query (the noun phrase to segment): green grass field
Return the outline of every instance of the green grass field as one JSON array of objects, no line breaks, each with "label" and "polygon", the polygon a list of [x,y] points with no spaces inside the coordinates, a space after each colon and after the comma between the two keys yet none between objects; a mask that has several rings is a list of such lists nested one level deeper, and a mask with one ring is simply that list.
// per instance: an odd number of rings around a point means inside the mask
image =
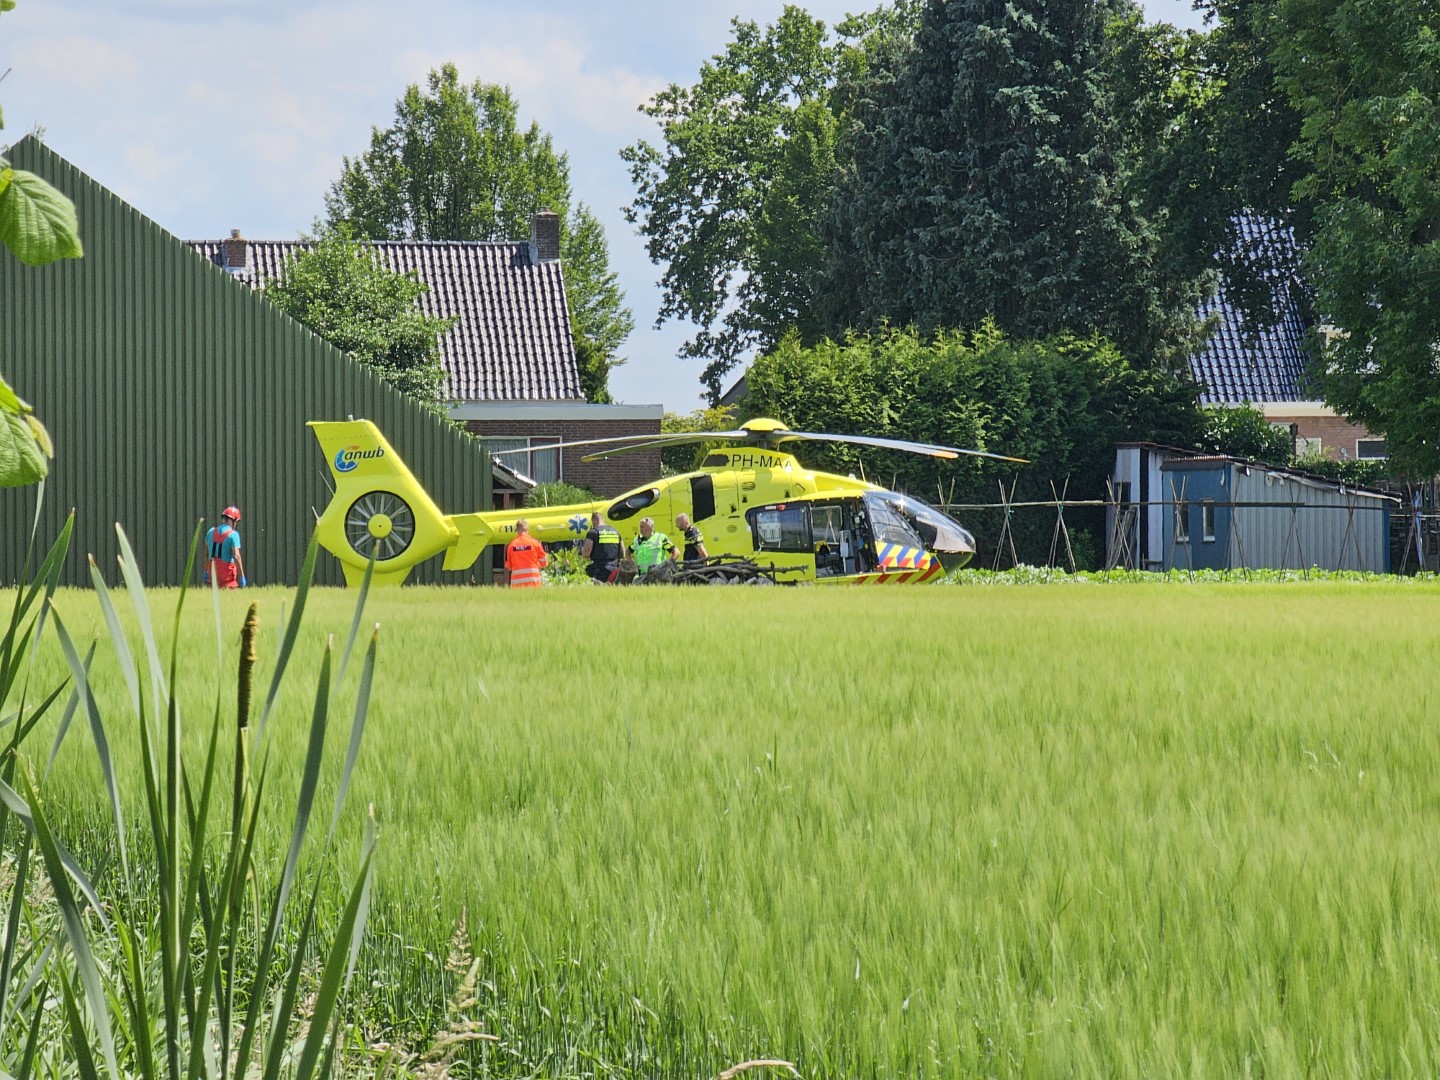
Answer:
[{"label": "green grass field", "polygon": [[[374,1026],[440,1022],[446,944],[463,911],[482,975],[473,1012],[500,1041],[472,1050],[477,1075],[706,1077],[747,1058],[788,1058],[805,1077],[1435,1075],[1440,1065],[1440,751],[1430,679],[1440,644],[1440,583],[897,589],[404,590],[371,598],[366,620],[382,623],[379,670],[351,810],[372,802],[382,823],[379,893],[364,977]],[[209,596],[191,595],[182,632],[186,714],[198,737],[215,699],[215,636]],[[48,786],[50,802],[72,806],[72,828],[104,811],[87,730],[74,726]],[[295,679],[274,719],[272,798],[294,790],[314,680]],[[314,671],[325,632],[347,632],[354,594],[316,589],[306,615],[297,671]],[[258,590],[224,597],[226,709],[233,710],[231,638],[249,600],[259,598],[273,657],[287,592]],[[93,595],[70,591],[57,604],[77,639],[104,630]],[[128,696],[104,640],[94,664],[107,711]],[[37,677],[53,686],[62,665],[46,648]],[[166,627],[175,593],[156,589],[150,596]],[[136,750],[112,734],[117,757],[133,770]],[[28,747],[42,759],[54,726]]]}]

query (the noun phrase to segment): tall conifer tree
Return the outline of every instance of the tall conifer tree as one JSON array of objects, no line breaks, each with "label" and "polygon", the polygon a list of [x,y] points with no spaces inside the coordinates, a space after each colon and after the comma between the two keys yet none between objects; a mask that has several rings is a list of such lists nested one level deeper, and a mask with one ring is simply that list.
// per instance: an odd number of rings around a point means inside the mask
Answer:
[{"label": "tall conifer tree", "polygon": [[1014,336],[1038,337],[1064,330],[1107,334],[1135,359],[1149,361],[1162,354],[1187,320],[1167,307],[1147,274],[1151,237],[1118,195],[1115,127],[1100,65],[1105,19],[1116,6],[1106,0],[929,0],[912,43],[898,43],[871,71],[850,132],[833,217],[829,324],[835,329],[914,324],[923,329],[978,326],[988,315]]}]

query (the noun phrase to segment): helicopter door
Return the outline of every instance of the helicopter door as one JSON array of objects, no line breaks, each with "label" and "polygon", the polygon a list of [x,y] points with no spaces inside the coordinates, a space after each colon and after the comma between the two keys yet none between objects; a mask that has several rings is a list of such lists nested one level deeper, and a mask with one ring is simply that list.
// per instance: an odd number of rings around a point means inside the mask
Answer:
[{"label": "helicopter door", "polygon": [[696,524],[715,515],[716,509],[714,478],[708,474],[697,474],[690,479],[692,518]]},{"label": "helicopter door", "polygon": [[853,528],[847,524],[845,508],[839,504],[810,506],[812,539],[815,556],[815,570],[817,578],[839,576],[856,572],[855,553],[858,547]]}]

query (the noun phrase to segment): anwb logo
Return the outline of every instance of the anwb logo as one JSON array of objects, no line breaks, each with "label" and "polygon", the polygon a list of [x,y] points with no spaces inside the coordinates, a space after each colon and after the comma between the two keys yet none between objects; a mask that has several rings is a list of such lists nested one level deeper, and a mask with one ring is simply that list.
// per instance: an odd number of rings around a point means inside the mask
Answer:
[{"label": "anwb logo", "polygon": [[361,459],[384,457],[384,450],[378,447],[370,450],[361,450],[358,445],[352,445],[337,452],[334,459],[334,465],[337,472],[342,473],[347,473],[354,470]]}]

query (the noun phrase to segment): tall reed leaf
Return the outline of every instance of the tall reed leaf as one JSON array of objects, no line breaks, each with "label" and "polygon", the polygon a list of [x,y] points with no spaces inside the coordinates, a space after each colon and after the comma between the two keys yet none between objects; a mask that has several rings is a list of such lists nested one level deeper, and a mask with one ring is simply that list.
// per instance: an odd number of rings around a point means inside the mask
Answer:
[{"label": "tall reed leaf", "polygon": [[[67,849],[56,842],[56,866],[60,867],[81,893],[107,933],[110,923],[94,887]],[[32,835],[36,834],[35,816],[29,804],[6,781],[0,780],[0,802],[4,802],[9,810],[16,815]],[[46,855],[47,873],[51,871],[50,858]],[[29,791],[28,778],[22,777]]]},{"label": "tall reed leaf", "polygon": [[128,890],[131,880],[126,840],[126,834],[116,776],[108,741],[97,703],[90,689],[88,674],[88,661],[82,661],[62,620],[57,612],[54,617],[56,632],[88,719],[110,800],[124,880]]},{"label": "tall reed leaf", "polygon": [[[6,700],[13,686],[28,643],[32,650],[37,645],[44,626],[46,608],[57,587],[73,530],[74,517],[73,510],[49,551],[36,578],[23,592],[23,601],[18,591],[10,629],[0,641],[0,701]],[[43,591],[46,603],[41,605],[32,633],[28,632],[17,638],[16,633],[25,616]]]},{"label": "tall reed leaf", "polygon": [[[70,1034],[70,1045],[76,1055],[75,1062],[80,1080],[99,1080],[99,1075],[89,1043],[88,1033],[76,1003],[74,992],[69,979],[61,975],[61,987],[65,1022]],[[112,1060],[110,1066],[110,1075],[118,1080],[120,1075]]]},{"label": "tall reed leaf", "polygon": [[89,555],[89,562],[91,579],[111,636],[123,676],[130,691],[133,711],[139,716],[141,708],[138,673],[128,641],[119,620],[110,592],[99,571],[93,555]]},{"label": "tall reed leaf", "polygon": [[14,960],[15,949],[19,939],[20,919],[25,900],[25,888],[28,878],[30,843],[20,843],[15,865],[15,879],[12,886],[10,902],[6,922],[4,946],[0,950],[0,1045],[3,1045],[3,1038],[7,1017],[7,999]]},{"label": "tall reed leaf", "polygon": [[154,712],[159,716],[165,690],[164,670],[160,658],[144,584],[137,559],[122,527],[117,523],[116,531],[120,549],[119,564],[134,608],[149,662]]},{"label": "tall reed leaf", "polygon": [[325,965],[310,1022],[310,1028],[296,1072],[296,1080],[309,1080],[314,1073],[338,998],[348,980],[353,964],[352,959],[367,918],[375,841],[374,828],[367,828],[367,840],[362,856],[360,875],[353,888],[336,931],[329,956]]},{"label": "tall reed leaf", "polygon": [[[41,782],[48,778],[52,770],[61,745],[68,731],[74,716],[86,691],[77,685],[72,691],[60,720]],[[96,643],[92,642],[83,663],[83,667],[86,673],[86,682],[88,686],[88,675],[96,649]]]},{"label": "tall reed leaf", "polygon": [[373,545],[359,592],[351,625],[336,677],[337,684],[342,681],[357,637],[379,550],[379,544],[377,540]]},{"label": "tall reed leaf", "polygon": [[281,645],[264,707],[254,735],[254,743],[257,747],[263,739],[264,729],[276,698],[297,637],[318,555],[318,531],[314,531],[310,539],[298,582],[294,604]]},{"label": "tall reed leaf", "polygon": [[32,648],[36,647],[44,627],[49,602],[58,588],[74,527],[74,511],[72,510],[41,566],[35,582],[31,586],[27,606],[34,601],[35,591],[43,587],[44,602],[38,610],[35,633]]},{"label": "tall reed leaf", "polygon": [[334,810],[326,841],[332,840],[342,812],[354,766],[357,760],[365,726],[376,658],[379,628],[376,623],[366,654],[356,698],[347,753],[338,788]]},{"label": "tall reed leaf", "polygon": [[[70,888],[69,875],[78,871],[53,834],[43,813],[39,808],[29,778],[21,774],[28,806],[10,786],[0,782],[0,796],[26,825],[35,839],[42,855],[71,948],[110,1076],[119,1080],[120,1073],[118,1069],[106,997],[79,907]],[[103,914],[91,887],[85,892],[97,914]]]}]

